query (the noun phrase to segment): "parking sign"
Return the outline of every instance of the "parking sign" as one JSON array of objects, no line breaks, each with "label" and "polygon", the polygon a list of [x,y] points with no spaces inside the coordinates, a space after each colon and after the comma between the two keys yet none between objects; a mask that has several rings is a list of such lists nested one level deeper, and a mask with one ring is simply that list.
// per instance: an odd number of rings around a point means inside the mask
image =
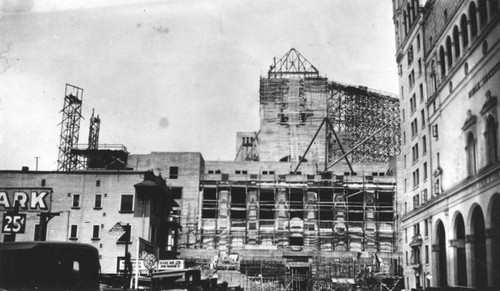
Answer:
[{"label": "parking sign", "polygon": [[24,233],[25,231],[26,214],[22,214],[4,213],[3,217],[2,232],[2,233],[15,234],[20,233]]}]

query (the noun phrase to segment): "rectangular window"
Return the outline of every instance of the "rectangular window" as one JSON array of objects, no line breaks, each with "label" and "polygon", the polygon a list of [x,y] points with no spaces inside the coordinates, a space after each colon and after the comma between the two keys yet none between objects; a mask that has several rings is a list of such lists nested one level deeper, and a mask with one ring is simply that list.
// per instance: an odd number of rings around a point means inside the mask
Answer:
[{"label": "rectangular window", "polygon": [[133,203],[134,195],[122,195],[121,197],[121,201],[120,212],[133,212]]},{"label": "rectangular window", "polygon": [[424,234],[426,238],[428,235],[428,221],[427,219],[423,222],[425,223],[424,228]]},{"label": "rectangular window", "polygon": [[175,167],[170,167],[169,174],[169,178],[172,179],[178,179],[178,167],[174,166]]},{"label": "rectangular window", "polygon": [[435,195],[439,195],[440,193],[440,183],[439,179],[436,179],[434,183],[434,193]]},{"label": "rectangular window", "polygon": [[404,161],[403,159],[404,167],[405,169],[407,166],[407,160],[406,162],[407,158],[405,154],[404,157]]},{"label": "rectangular window", "polygon": [[413,95],[410,99],[410,105],[411,113],[415,112],[417,106],[416,101],[416,96],[414,93]]},{"label": "rectangular window", "polygon": [[72,204],[72,208],[79,208],[80,206],[80,195],[78,194],[73,194]]},{"label": "rectangular window", "polygon": [[420,84],[419,88],[420,102],[422,103],[424,100],[424,95],[423,84]]},{"label": "rectangular window", "polygon": [[428,264],[429,264],[429,249],[427,245],[425,247],[425,263]]},{"label": "rectangular window", "polygon": [[426,136],[423,136],[422,139],[422,150],[424,156],[427,151],[426,140]]},{"label": "rectangular window", "polygon": [[432,136],[436,138],[437,140],[438,136],[438,125],[436,124],[432,126]]},{"label": "rectangular window", "polygon": [[413,209],[417,209],[420,205],[419,202],[420,204],[420,198],[418,193],[416,196],[415,194],[413,198],[413,202],[414,206]]},{"label": "rectangular window", "polygon": [[416,169],[413,173],[412,178],[413,176],[413,186],[414,188],[418,186],[419,184],[419,169]]},{"label": "rectangular window", "polygon": [[96,180],[96,187],[100,187],[101,185],[101,181],[100,180]]},{"label": "rectangular window", "polygon": [[77,240],[78,238],[78,225],[71,225],[70,230],[70,235],[69,239],[72,240]]},{"label": "rectangular window", "polygon": [[421,76],[422,74],[422,62],[420,58],[418,61],[418,76]]},{"label": "rectangular window", "polygon": [[414,57],[413,52],[413,46],[411,45],[408,50],[407,54],[408,66],[410,66],[413,61]]},{"label": "rectangular window", "polygon": [[100,238],[99,234],[100,230],[100,225],[93,225],[93,227],[92,238],[90,239],[94,240],[98,240]]},{"label": "rectangular window", "polygon": [[415,163],[419,158],[419,154],[418,143],[416,144],[412,147],[412,162]]},{"label": "rectangular window", "polygon": [[414,234],[415,236],[420,235],[420,230],[419,223],[415,223],[417,224],[414,224]]},{"label": "rectangular window", "polygon": [[424,191],[423,189],[421,193],[422,197],[422,204],[423,204],[427,203],[428,199],[428,193],[427,189],[424,189]]},{"label": "rectangular window", "polygon": [[417,52],[420,51],[421,45],[421,41],[420,34],[418,34],[417,37]]},{"label": "rectangular window", "polygon": [[408,237],[407,232],[407,228],[405,228],[405,243],[408,243]]},{"label": "rectangular window", "polygon": [[96,194],[95,196],[95,200],[94,209],[101,209],[102,207],[102,195],[100,194]]},{"label": "rectangular window", "polygon": [[421,111],[421,120],[422,118],[421,123],[422,128],[425,128],[425,123],[426,125],[425,118],[425,111],[423,108]]},{"label": "rectangular window", "polygon": [[41,181],[41,185],[42,187],[46,185],[46,179],[42,179]]},{"label": "rectangular window", "polygon": [[423,165],[423,178],[424,182],[428,177],[427,164],[427,163],[428,162],[424,162]]},{"label": "rectangular window", "polygon": [[407,267],[409,264],[409,260],[408,251],[406,251],[406,263]]},{"label": "rectangular window", "polygon": [[173,199],[182,199],[182,193],[183,187],[173,187],[169,188],[169,189],[172,195]]}]

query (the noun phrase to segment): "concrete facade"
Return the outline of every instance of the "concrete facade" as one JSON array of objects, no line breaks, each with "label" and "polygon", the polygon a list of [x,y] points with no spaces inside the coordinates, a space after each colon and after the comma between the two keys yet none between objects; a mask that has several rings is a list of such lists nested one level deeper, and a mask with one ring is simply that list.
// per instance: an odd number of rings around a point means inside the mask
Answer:
[{"label": "concrete facade", "polygon": [[[399,168],[404,172],[398,182],[402,191],[398,201],[400,209],[404,209],[401,218],[402,251],[405,255],[405,284],[407,288],[461,286],[479,288],[499,288],[499,263],[498,214],[499,170],[497,101],[500,85],[500,76],[498,72],[500,65],[500,14],[498,1],[427,1],[424,7],[419,1],[394,1],[394,21],[396,29],[397,61],[400,67],[401,103],[402,133],[407,139],[402,151],[403,157]],[[422,97],[425,102],[415,104],[411,97],[422,84],[425,89]],[[418,59],[417,68],[423,67],[422,76],[413,81],[411,76],[415,68],[414,61]],[[420,53],[411,52],[411,45],[421,47]],[[415,121],[418,126],[415,134]]]},{"label": "concrete facade", "polygon": [[[27,213],[25,234],[16,234],[16,241],[31,241],[35,239],[35,229],[39,223],[39,213],[48,211],[60,214],[49,221],[47,229],[47,241],[71,241],[91,244],[99,250],[102,273],[117,273],[117,258],[125,256],[125,244],[119,241],[120,233],[109,232],[117,223],[121,225],[131,224],[131,237],[140,237],[150,240],[152,232],[151,225],[151,200],[145,198],[141,199],[136,195],[134,185],[143,181],[145,172],[129,171],[84,171],[72,172],[0,171],[1,191],[7,192],[9,196],[17,192],[29,193],[34,192],[47,191],[51,194],[47,202],[49,206],[48,210],[39,209],[31,210],[21,207],[20,213]],[[132,209],[121,210],[123,195],[132,195]],[[136,243],[134,239],[128,248],[132,254],[135,249]],[[6,208],[4,203],[1,212],[5,212]],[[4,240],[7,235],[3,234]]]}]

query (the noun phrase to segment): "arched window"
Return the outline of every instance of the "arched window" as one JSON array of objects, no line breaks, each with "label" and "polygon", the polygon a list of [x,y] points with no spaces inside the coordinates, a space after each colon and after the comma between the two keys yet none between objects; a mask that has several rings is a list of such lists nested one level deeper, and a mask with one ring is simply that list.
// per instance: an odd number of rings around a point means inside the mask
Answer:
[{"label": "arched window", "polygon": [[450,36],[448,36],[446,40],[446,49],[447,61],[448,69],[450,69],[452,67],[453,63],[452,48],[452,44]]},{"label": "arched window", "polygon": [[454,29],[453,30],[453,43],[455,51],[455,57],[457,60],[460,56],[460,46],[459,35],[459,31],[458,26],[455,25]]},{"label": "arched window", "polygon": [[472,1],[469,6],[469,15],[470,23],[471,35],[471,39],[475,38],[477,35],[478,30],[477,23],[477,11],[475,3]]},{"label": "arched window", "polygon": [[487,18],[488,14],[487,9],[486,0],[479,0],[478,3],[479,16],[480,24],[481,29],[487,22]]},{"label": "arched window", "polygon": [[468,42],[468,36],[467,21],[467,17],[464,13],[461,17],[460,24],[460,30],[462,34],[462,47],[463,47],[465,51],[466,46],[467,48]]},{"label": "arched window", "polygon": [[439,50],[439,59],[441,71],[441,75],[443,78],[446,74],[445,56],[444,48],[441,46]]},{"label": "arched window", "polygon": [[475,140],[474,136],[472,132],[470,132],[467,137],[467,144],[466,148],[467,156],[467,172],[470,177],[476,173],[476,153]]},{"label": "arched window", "polygon": [[497,134],[497,129],[496,122],[494,118],[490,116],[490,117],[487,118],[486,125],[486,131],[485,135],[486,139],[487,159],[488,164],[490,164],[496,162],[497,160],[498,155],[497,140],[498,135]]}]

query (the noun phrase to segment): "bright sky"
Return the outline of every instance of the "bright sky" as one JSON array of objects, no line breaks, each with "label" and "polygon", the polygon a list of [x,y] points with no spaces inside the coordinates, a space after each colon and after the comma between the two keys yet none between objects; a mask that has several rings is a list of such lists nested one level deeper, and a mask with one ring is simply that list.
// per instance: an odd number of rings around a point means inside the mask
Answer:
[{"label": "bright sky", "polygon": [[1,0],[0,26],[0,169],[19,170],[23,165],[35,169],[35,157],[39,157],[39,170],[56,170],[65,83],[84,88],[80,143],[87,144],[89,121],[93,107],[101,119],[100,143],[124,144],[132,154],[144,154],[153,151],[200,151],[206,160],[234,160],[236,131],[256,131],[259,127],[259,77],[265,76],[274,57],[280,58],[293,46],[318,69],[321,75],[333,80],[390,92],[398,92],[391,1],[369,0],[256,0],[252,1],[214,0],[175,0],[167,1],[111,0],[70,1],[64,0]]}]

